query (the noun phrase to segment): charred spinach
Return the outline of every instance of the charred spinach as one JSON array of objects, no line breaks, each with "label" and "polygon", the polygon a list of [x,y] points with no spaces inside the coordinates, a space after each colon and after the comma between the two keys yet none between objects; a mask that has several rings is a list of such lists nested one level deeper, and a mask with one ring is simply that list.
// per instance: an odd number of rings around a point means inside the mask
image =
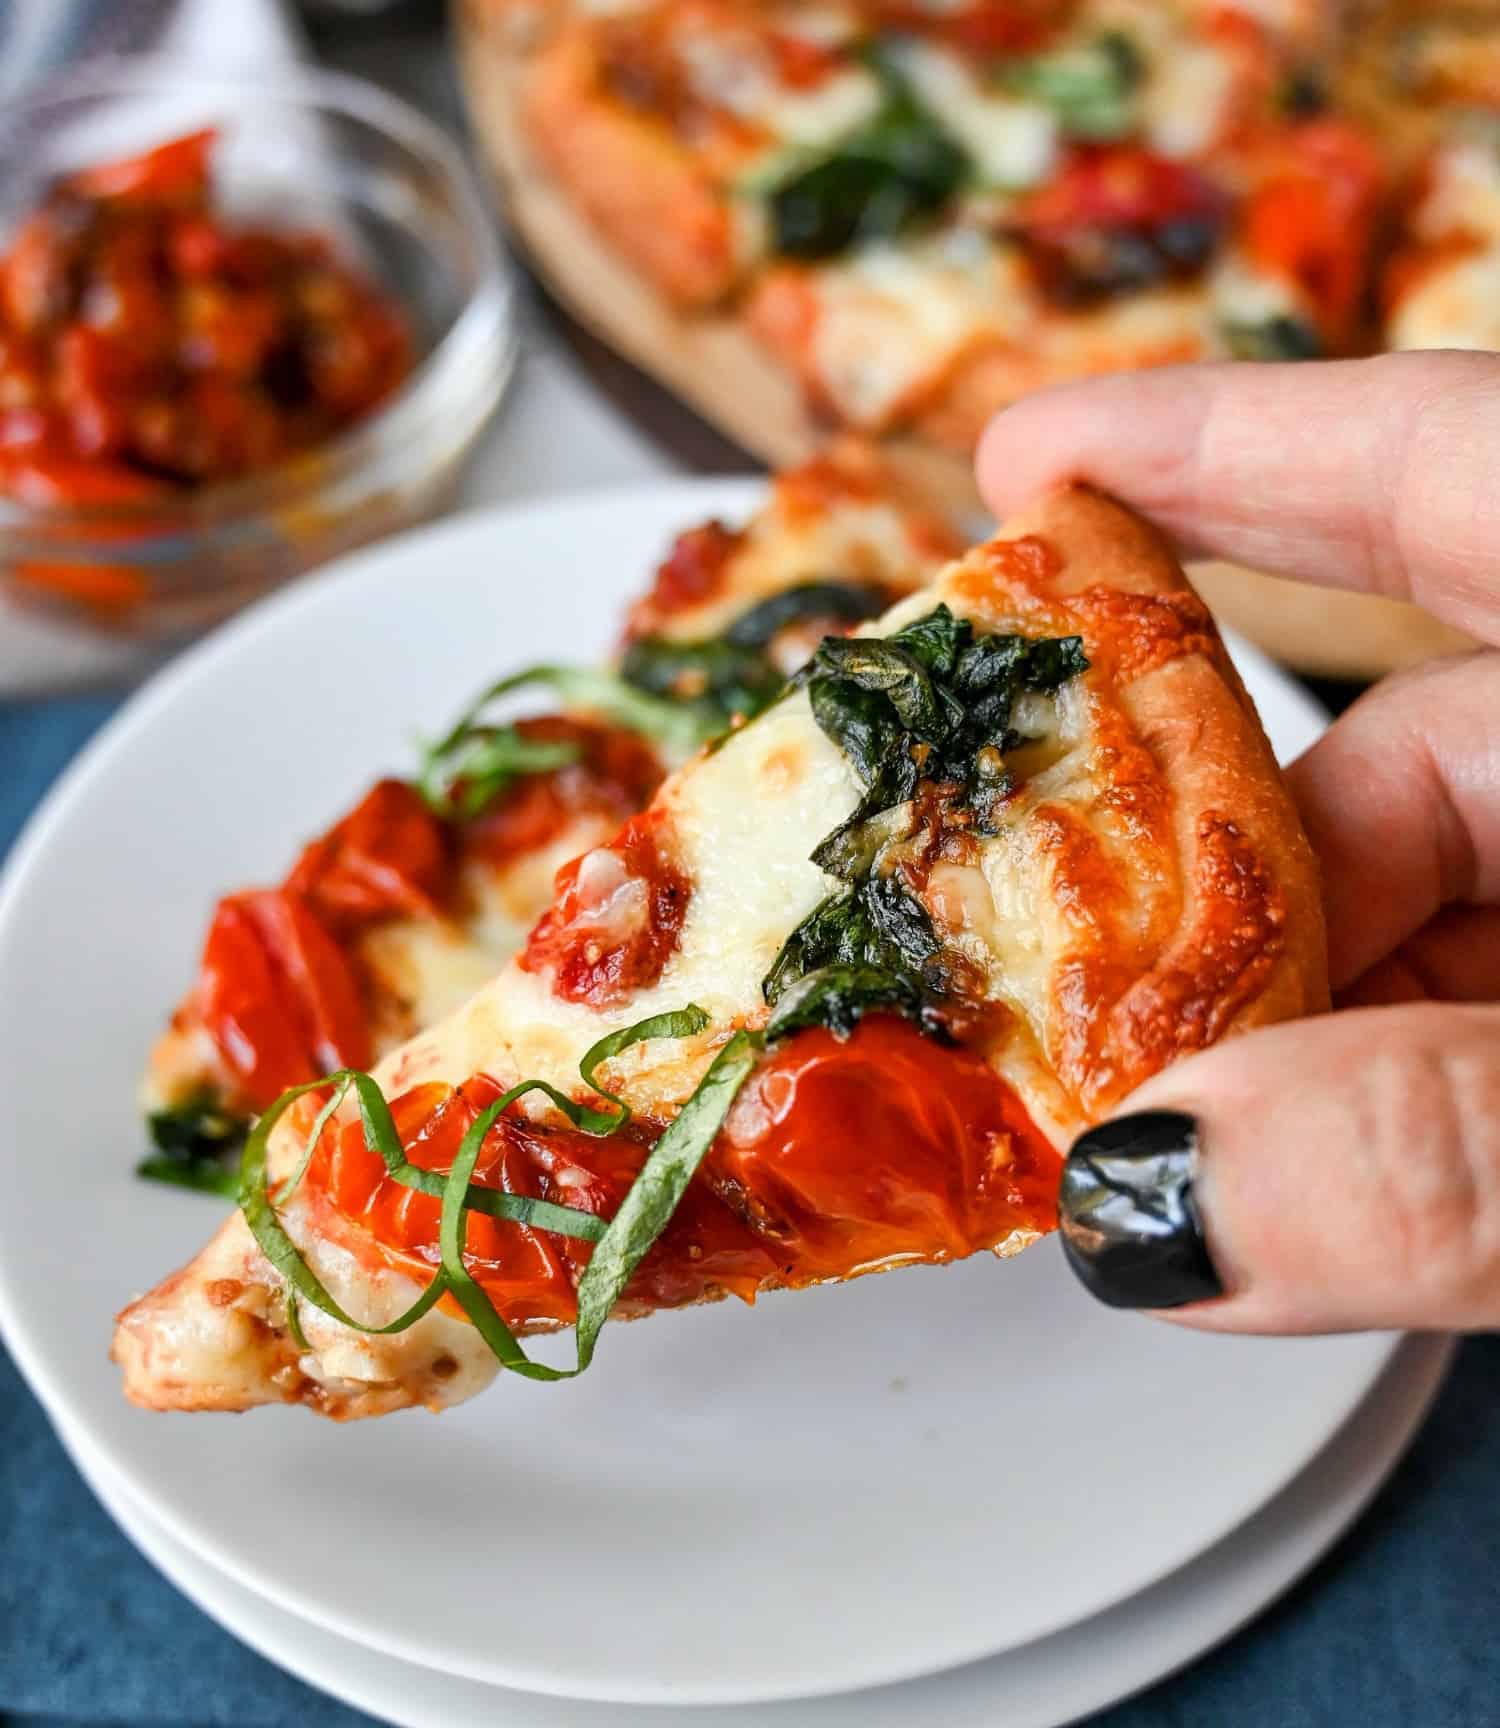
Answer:
[{"label": "charred spinach", "polygon": [[786,684],[768,650],[778,634],[791,625],[809,620],[854,624],[875,614],[881,609],[882,597],[873,587],[814,580],[776,593],[745,611],[719,637],[692,642],[645,636],[629,646],[621,666],[621,677],[634,688],[670,702],[699,717],[705,736],[723,730],[736,720],[748,720],[775,700]]},{"label": "charred spinach", "polygon": [[1026,741],[1011,722],[1016,702],[1025,691],[1053,692],[1089,666],[1079,637],[1031,639],[1015,635],[976,636],[971,625],[942,605],[887,639],[826,639],[795,681],[806,685],[814,719],[850,763],[864,790],[856,809],[816,847],[811,859],[841,884],[792,931],[762,985],[764,997],[774,1010],[768,1036],[817,1023],[844,1037],[866,1010],[880,1008],[903,1013],[929,1033],[943,1033],[942,998],[949,993],[948,961],[926,910],[896,868],[882,868],[883,854],[909,828],[908,806],[924,787],[932,792],[948,821],[982,835],[996,832],[1001,804],[1013,789],[1004,754]]}]

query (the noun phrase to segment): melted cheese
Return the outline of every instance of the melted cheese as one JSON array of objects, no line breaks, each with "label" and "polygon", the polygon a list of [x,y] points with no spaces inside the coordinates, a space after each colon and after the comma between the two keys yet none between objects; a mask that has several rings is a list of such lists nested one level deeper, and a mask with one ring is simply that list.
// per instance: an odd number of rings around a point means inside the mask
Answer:
[{"label": "melted cheese", "polygon": [[810,90],[774,89],[755,115],[785,144],[809,150],[833,145],[871,118],[880,106],[879,88],[873,76],[861,69],[849,69],[830,76]]},{"label": "melted cheese", "polygon": [[873,246],[820,273],[821,312],[814,340],[814,369],[824,391],[846,421],[869,430],[881,430],[946,373],[966,347],[990,334],[1022,330],[1033,318],[1035,297],[1018,258],[980,234],[957,230],[923,243]]},{"label": "melted cheese", "polygon": [[1201,155],[1218,141],[1233,110],[1236,78],[1234,65],[1221,48],[1211,44],[1183,41],[1171,51],[1153,59],[1140,101],[1147,141],[1162,154],[1180,158]]},{"label": "melted cheese", "polygon": [[1419,239],[1438,240],[1454,233],[1500,238],[1500,150],[1491,136],[1456,141],[1436,153],[1430,165],[1428,189],[1415,216],[1413,227]]},{"label": "melted cheese", "polygon": [[[786,699],[719,749],[694,763],[664,791],[676,861],[693,886],[678,945],[658,982],[605,1012],[555,997],[548,977],[510,967],[463,1010],[399,1053],[391,1071],[402,1088],[434,1076],[454,1081],[481,1069],[503,1080],[536,1075],[560,1087],[577,1087],[579,1055],[599,1037],[650,1015],[697,1002],[718,1030],[764,1012],[759,985],[793,926],[834,886],[808,859],[816,844],[856,805],[858,786],[844,758],[815,725],[804,694]],[[630,1051],[610,1066],[634,1106],[646,1110],[680,1101],[696,1082],[712,1045],[701,1038]]]},{"label": "melted cheese", "polygon": [[1388,345],[1396,349],[1457,348],[1486,351],[1500,349],[1500,246],[1435,269],[1404,298],[1387,328]]},{"label": "melted cheese", "polygon": [[926,106],[970,156],[980,185],[1015,190],[1037,186],[1050,175],[1059,156],[1059,134],[1054,113],[1039,103],[1017,99],[980,83],[961,58],[929,44],[912,42],[899,49],[900,64]]},{"label": "melted cheese", "polygon": [[1221,258],[1212,270],[1209,280],[1210,297],[1216,319],[1222,325],[1260,326],[1280,317],[1297,317],[1305,311],[1295,287],[1288,279],[1261,271],[1239,254],[1231,253]]}]

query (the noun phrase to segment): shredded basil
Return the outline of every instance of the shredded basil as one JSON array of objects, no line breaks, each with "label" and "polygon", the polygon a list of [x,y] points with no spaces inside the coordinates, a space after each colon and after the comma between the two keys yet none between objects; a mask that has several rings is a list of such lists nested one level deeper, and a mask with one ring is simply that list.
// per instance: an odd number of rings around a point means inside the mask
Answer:
[{"label": "shredded basil", "polygon": [[[528,1378],[551,1381],[573,1377],[590,1365],[602,1325],[630,1277],[668,1222],[754,1063],[758,1040],[737,1031],[714,1059],[695,1090],[645,1161],[614,1219],[607,1222],[590,1212],[473,1185],[472,1177],[486,1137],[502,1114],[523,1095],[540,1089],[576,1128],[602,1138],[618,1132],[630,1118],[629,1106],[597,1081],[598,1067],[634,1044],[658,1037],[687,1037],[705,1029],[709,1018],[693,1005],[657,1015],[602,1038],[580,1060],[580,1074],[610,1109],[581,1105],[541,1080],[525,1080],[488,1106],[468,1128],[447,1174],[424,1170],[407,1160],[385,1098],[373,1077],[351,1069],[289,1089],[264,1113],[245,1143],[238,1192],[239,1204],[256,1241],[288,1285],[288,1326],[301,1348],[307,1348],[296,1307],[300,1298],[360,1333],[383,1335],[401,1332],[423,1317],[446,1292],[452,1294],[503,1366]],[[441,1196],[440,1268],[417,1300],[395,1320],[381,1327],[369,1327],[348,1314],[319,1280],[280,1222],[276,1208],[296,1188],[328,1119],[352,1086],[356,1094],[365,1140],[397,1182]],[[593,1242],[596,1247],[578,1287],[577,1366],[563,1371],[532,1361],[464,1263],[465,1219],[471,1211]],[[331,1085],[335,1090],[319,1111],[295,1171],[274,1200],[267,1188],[266,1157],[270,1134],[291,1103],[308,1092]]]},{"label": "shredded basil", "polygon": [[286,1318],[288,1331],[301,1351],[307,1352],[310,1347],[301,1321],[299,1302],[294,1290],[289,1289],[287,1293],[286,1306]]},{"label": "shredded basil", "polygon": [[313,1272],[279,1220],[267,1188],[266,1157],[270,1134],[289,1106],[303,1095],[329,1083],[319,1079],[288,1089],[262,1114],[248,1138],[242,1156],[238,1200],[247,1225],[266,1258],[284,1280],[293,1296],[300,1297],[341,1323],[357,1331],[381,1336],[406,1330],[434,1306],[446,1285],[440,1273],[409,1308],[386,1326],[370,1328],[346,1313]]},{"label": "shredded basil", "polygon": [[1054,112],[1064,132],[1073,138],[1097,143],[1126,137],[1137,125],[1136,97],[1146,68],[1134,40],[1122,31],[1107,31],[1091,42],[1011,62],[1002,70],[1001,81],[1008,90],[1042,103]]},{"label": "shredded basil", "polygon": [[592,1360],[599,1331],[626,1283],[667,1224],[720,1129],[735,1098],[757,1060],[757,1040],[738,1030],[718,1053],[689,1098],[647,1158],[584,1272],[578,1292],[578,1373]]},{"label": "shredded basil", "polygon": [[983,836],[997,832],[1001,808],[1014,789],[1004,755],[1027,741],[1011,724],[1015,703],[1025,691],[1052,692],[1088,667],[1080,638],[1031,639],[1016,635],[975,635],[972,626],[942,605],[889,638],[826,640],[796,680],[806,685],[815,721],[846,757],[864,789],[856,809],[815,848],[811,859],[841,884],[791,932],[761,986],[774,1011],[766,1033],[772,1039],[816,1023],[845,1038],[863,1013],[878,1007],[904,1014],[930,1034],[943,1035],[942,999],[951,992],[952,958],[943,948],[926,910],[895,869],[879,867],[888,847],[906,835],[911,802],[925,784],[951,821]]},{"label": "shredded basil", "polygon": [[656,698],[622,678],[598,669],[540,664],[503,678],[486,689],[445,735],[425,747],[418,785],[429,806],[441,817],[473,817],[510,786],[518,776],[562,766],[577,759],[578,747],[570,742],[526,739],[514,725],[484,720],[483,715],[495,702],[524,688],[540,686],[550,689],[567,705],[601,712],[612,720],[683,753],[691,753],[711,732],[695,712]]}]

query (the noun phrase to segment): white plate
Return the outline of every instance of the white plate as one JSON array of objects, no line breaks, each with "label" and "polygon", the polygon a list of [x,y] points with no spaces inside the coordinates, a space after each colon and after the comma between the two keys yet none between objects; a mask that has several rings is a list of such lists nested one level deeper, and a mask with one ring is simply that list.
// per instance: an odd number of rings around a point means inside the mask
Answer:
[{"label": "white plate", "polygon": [[1406,1340],[1350,1421],[1295,1481],[1230,1537],[1166,1580],[1098,1617],[1015,1651],[925,1679],[821,1700],[732,1708],[635,1708],[538,1697],[434,1673],[330,1634],[246,1591],[177,1543],[136,1503],[85,1444],[74,1447],[75,1460],[116,1520],[178,1587],[229,1631],[313,1686],[407,1728],[579,1728],[908,1728],[916,1722],[940,1722],[947,1728],[1050,1728],[1106,1706],[1175,1670],[1239,1627],[1310,1566],[1361,1511],[1402,1454],[1435,1396],[1452,1353],[1451,1340],[1415,1335]]},{"label": "white plate", "polygon": [[[755,484],[698,482],[478,516],[405,537],[260,607],[175,664],[124,711],[67,773],[18,845],[0,897],[0,1088],[9,1128],[0,1234],[0,1316],[20,1364],[49,1407],[97,1448],[129,1490],[175,1538],[274,1603],[384,1652],[485,1682],[598,1699],[708,1703],[809,1695],[907,1678],[1041,1638],[1148,1587],[1218,1540],[1284,1486],[1346,1418],[1389,1356],[1391,1340],[1373,1336],[1297,1342],[1211,1338],[1102,1309],[1083,1295],[1048,1244],[1005,1266],[986,1259],[767,1301],[756,1311],[727,1304],[612,1332],[591,1375],[572,1387],[508,1383],[437,1422],[418,1414],[343,1429],[278,1409],[233,1422],[163,1418],[125,1407],[104,1353],[112,1311],[195,1248],[214,1216],[204,1201],[135,1183],[135,1075],[161,1016],[189,977],[209,906],[223,887],[269,877],[379,769],[409,764],[413,731],[433,731],[498,669],[545,656],[596,657],[673,531],[709,513],[742,514],[758,495]],[[1283,755],[1304,746],[1321,725],[1313,704],[1248,650],[1240,661]]]}]

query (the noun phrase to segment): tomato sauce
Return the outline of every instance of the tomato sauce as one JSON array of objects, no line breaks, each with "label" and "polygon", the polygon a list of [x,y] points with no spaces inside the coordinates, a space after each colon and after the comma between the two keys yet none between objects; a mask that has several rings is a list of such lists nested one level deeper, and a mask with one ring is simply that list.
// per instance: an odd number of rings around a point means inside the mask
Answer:
[{"label": "tomato sauce", "polygon": [[691,893],[689,881],[659,847],[659,813],[648,810],[630,820],[614,841],[564,865],[555,879],[555,900],[535,926],[517,962],[524,971],[551,973],[553,993],[566,1000],[604,1006],[615,1004],[658,981],[677,943]]},{"label": "tomato sauce", "polygon": [[[766,1056],[747,1082],[685,1198],[626,1289],[627,1302],[670,1308],[727,1291],[750,1301],[765,1287],[805,1285],[901,1262],[954,1259],[1001,1242],[1015,1229],[1052,1229],[1060,1161],[1007,1085],[971,1052],[939,1044],[896,1018],[874,1015],[843,1042],[820,1030],[797,1034]],[[501,1118],[487,1139],[473,1178],[481,1185],[613,1216],[657,1133],[637,1122],[612,1138],[593,1138],[567,1126],[539,1125],[514,1111]],[[425,1280],[438,1261],[440,1201],[392,1181],[355,1121],[325,1132],[307,1181],[338,1214],[361,1229],[374,1259]],[[466,1263],[509,1324],[575,1319],[577,1283],[592,1251],[588,1243],[469,1214]],[[465,1130],[501,1089],[483,1074],[457,1087],[423,1084],[393,1101],[392,1108],[409,1159],[427,1169],[448,1170]]]},{"label": "tomato sauce", "polygon": [[23,221],[0,259],[0,489],[31,506],[139,504],[262,470],[324,442],[373,410],[394,391],[412,367],[412,342],[405,317],[393,302],[339,258],[328,236],[229,222],[214,212],[211,167],[215,133],[203,130],[137,156],[89,169],[57,182],[42,205]]}]

